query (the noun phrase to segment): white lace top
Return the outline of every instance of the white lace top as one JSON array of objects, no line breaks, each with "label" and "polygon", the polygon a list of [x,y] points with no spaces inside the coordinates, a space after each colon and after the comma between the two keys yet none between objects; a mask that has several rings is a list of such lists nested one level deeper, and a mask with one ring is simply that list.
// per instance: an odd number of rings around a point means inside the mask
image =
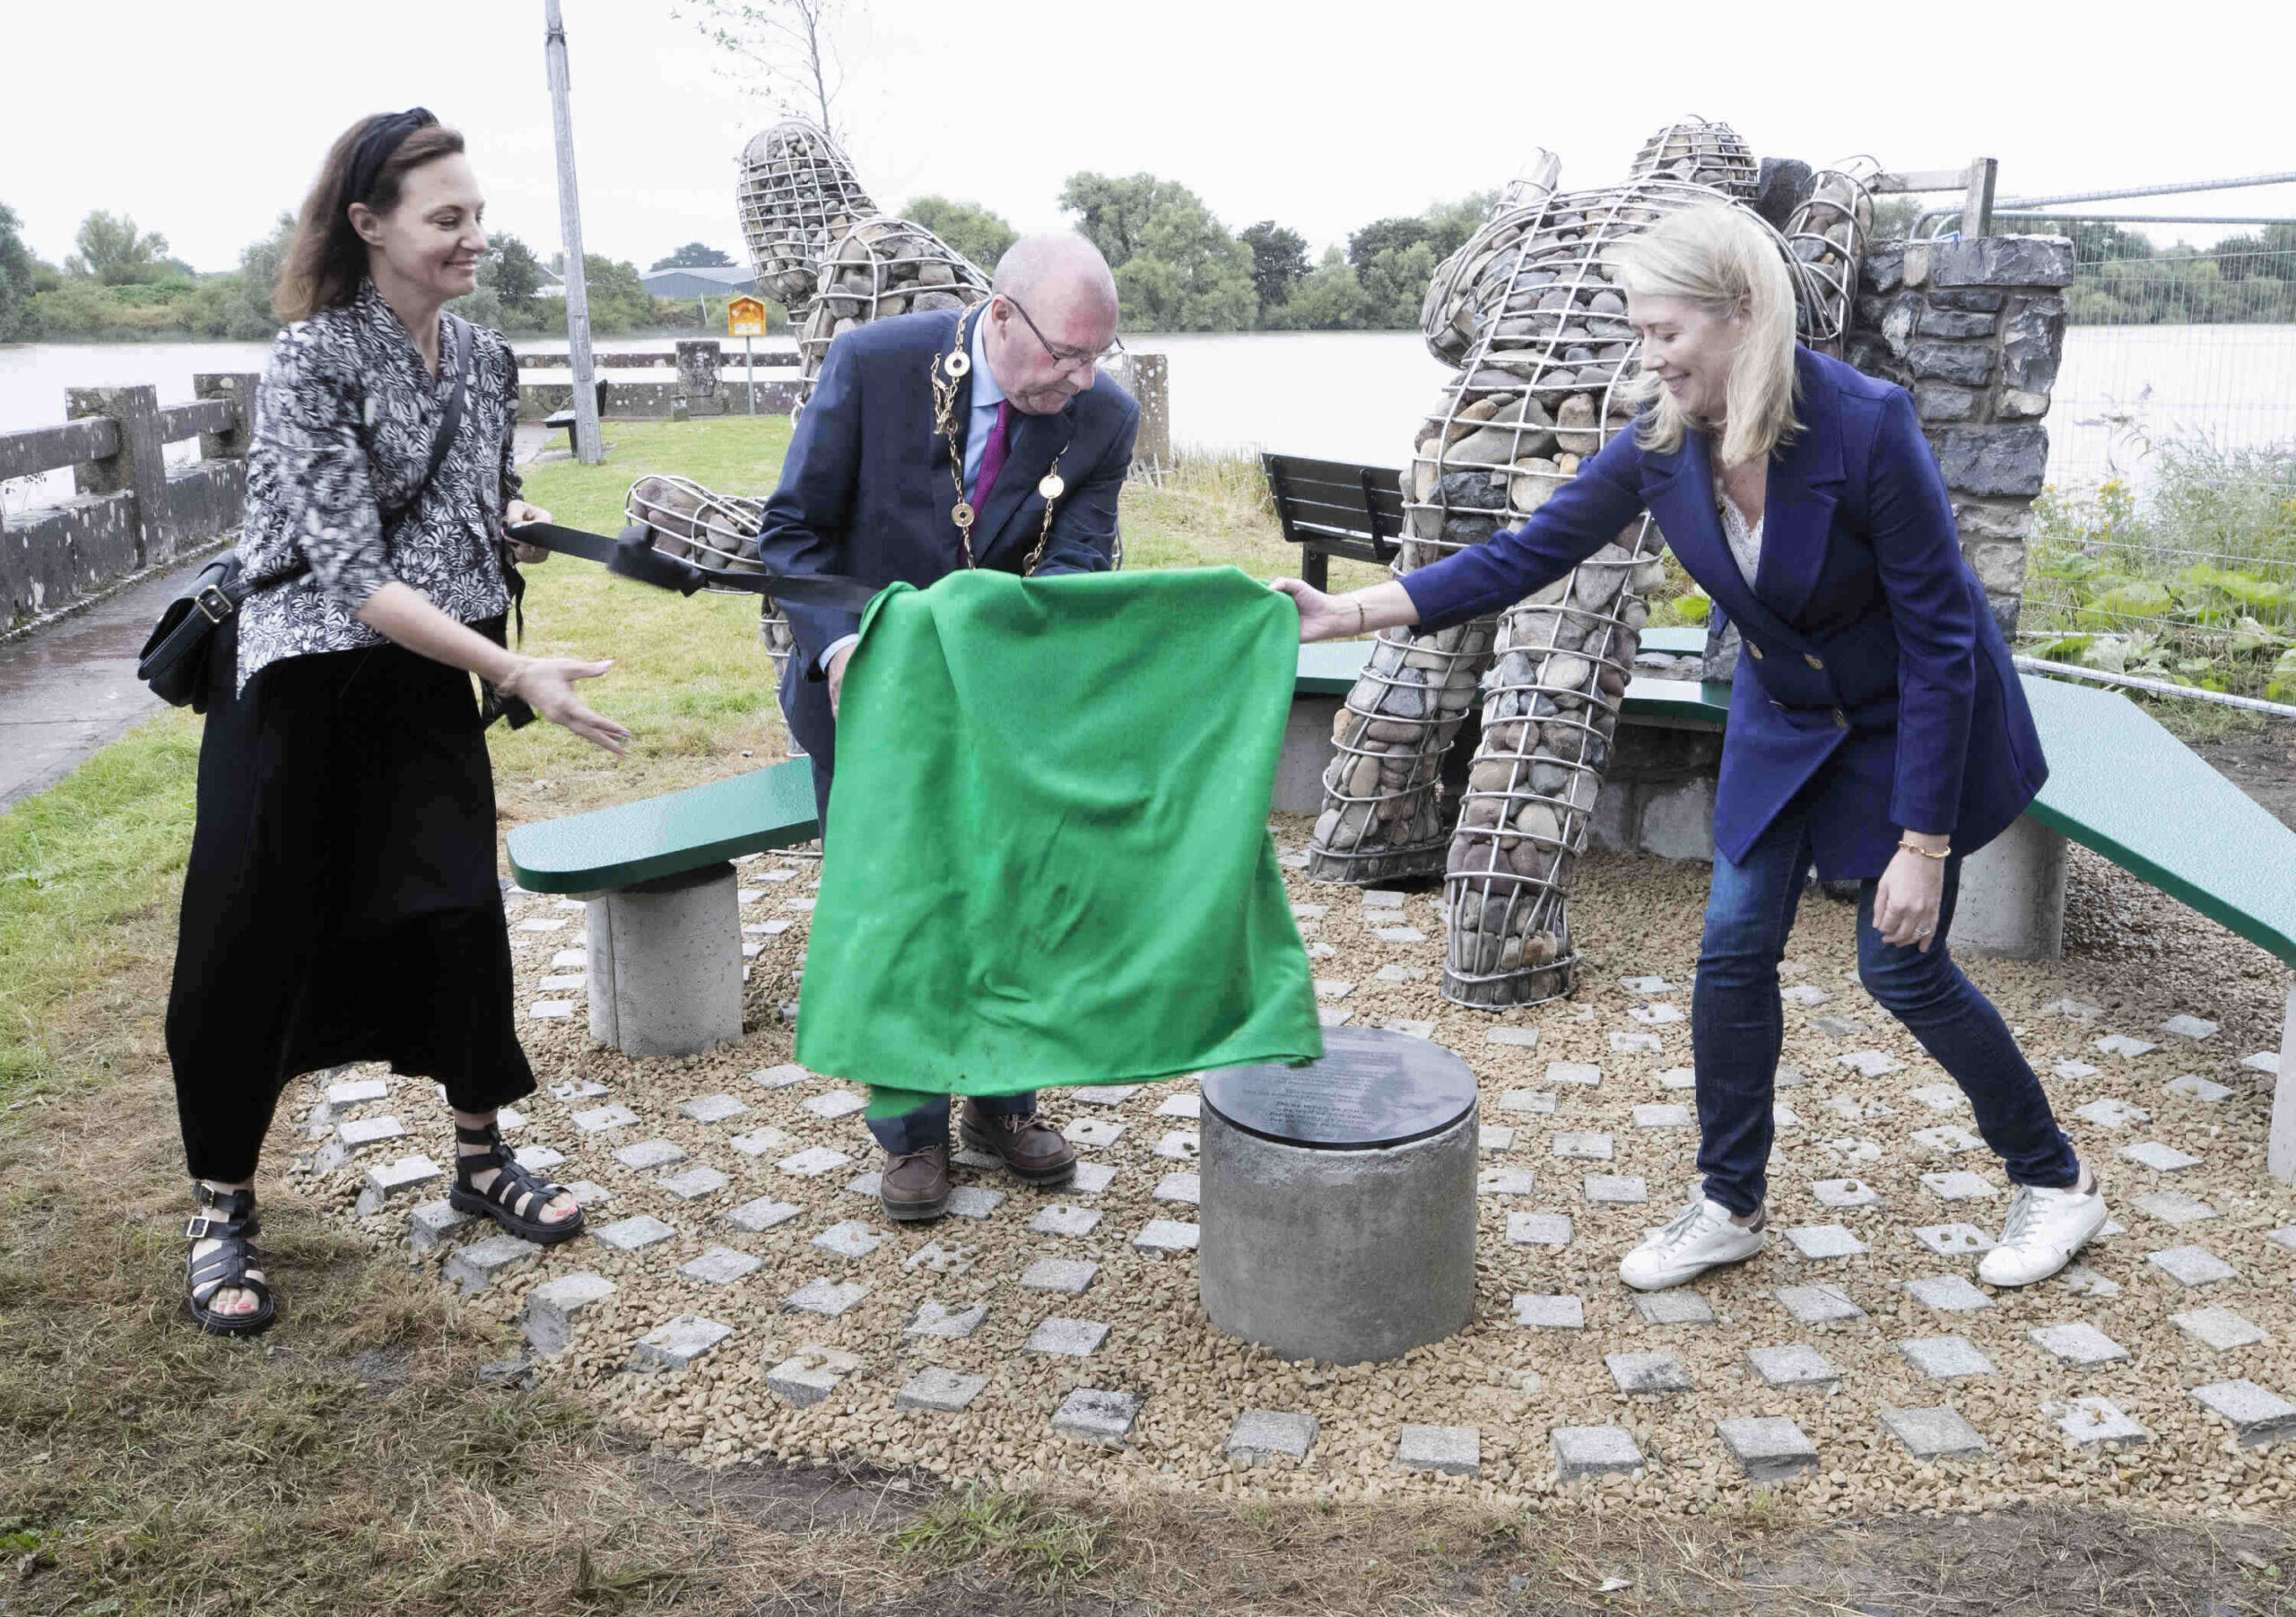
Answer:
[{"label": "white lace top", "polygon": [[1760,557],[1763,521],[1758,518],[1750,527],[1736,504],[1726,494],[1718,492],[1717,500],[1727,543],[1749,589],[1753,587]]}]

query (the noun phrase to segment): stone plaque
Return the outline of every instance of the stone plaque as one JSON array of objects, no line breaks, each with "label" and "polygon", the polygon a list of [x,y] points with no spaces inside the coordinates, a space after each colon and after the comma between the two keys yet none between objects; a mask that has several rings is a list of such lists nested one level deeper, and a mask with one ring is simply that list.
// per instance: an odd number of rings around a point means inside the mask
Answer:
[{"label": "stone plaque", "polygon": [[1206,1072],[1203,1079],[1203,1104],[1224,1121],[1248,1133],[1279,1143],[1316,1149],[1358,1150],[1396,1146],[1441,1132],[1460,1122],[1475,1105],[1476,1087],[1472,1071],[1459,1056],[1426,1040],[1382,1030],[1345,1027],[1325,1030],[1326,1057],[1305,1066],[1259,1065]]}]

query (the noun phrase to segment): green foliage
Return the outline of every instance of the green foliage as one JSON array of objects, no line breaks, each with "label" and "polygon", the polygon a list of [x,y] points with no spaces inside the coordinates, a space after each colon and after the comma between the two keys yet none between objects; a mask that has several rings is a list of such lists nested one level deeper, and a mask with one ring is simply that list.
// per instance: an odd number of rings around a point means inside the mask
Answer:
[{"label": "green foliage", "polygon": [[4,204],[0,204],[0,343],[27,340],[35,331],[30,305],[37,290],[38,262],[21,237],[19,218]]},{"label": "green foliage", "polygon": [[734,266],[735,261],[721,250],[696,240],[687,243],[652,265],[648,273],[668,269]]},{"label": "green foliage", "polygon": [[506,232],[493,238],[477,269],[478,291],[453,304],[457,313],[477,325],[500,331],[526,334],[564,329],[563,300],[540,296],[544,274],[540,260],[519,238]]},{"label": "green foliage", "polygon": [[1107,1523],[1070,1510],[1047,1506],[1033,1497],[976,1485],[942,1495],[920,1518],[892,1534],[892,1544],[900,1557],[949,1570],[1032,1583],[1048,1593],[1079,1582],[1093,1571],[1109,1550]]},{"label": "green foliage", "polygon": [[915,198],[902,211],[902,216],[932,231],[984,271],[993,273],[998,260],[1019,237],[1009,222],[990,209],[935,196]]},{"label": "green foliage", "polygon": [[270,294],[292,242],[295,218],[283,211],[276,219],[272,235],[244,248],[236,273],[206,278],[195,288],[189,301],[188,324],[196,335],[238,341],[264,341],[274,335],[281,325],[272,307]]},{"label": "green foliage", "polygon": [[2043,229],[2069,234],[2075,245],[2077,276],[2066,293],[2070,320],[2075,324],[2169,324],[2288,323],[2296,320],[2296,226],[2274,225],[2257,236],[2228,239],[2205,252],[2182,244],[2161,249],[2139,233],[2103,221],[2060,221],[2047,224],[2029,220],[2007,228]]},{"label": "green foliage", "polygon": [[1187,206],[1201,210],[1204,204],[1186,187],[1144,172],[1122,178],[1080,172],[1069,177],[1057,201],[1062,211],[1078,214],[1077,230],[1099,248],[1113,270],[1121,269],[1138,251],[1151,219],[1170,207]]},{"label": "green foliage", "polygon": [[1270,312],[1286,303],[1292,287],[1309,273],[1305,239],[1295,231],[1277,225],[1273,220],[1263,220],[1239,232],[1239,238],[1253,254],[1253,278],[1259,302],[1261,325],[1269,324]]},{"label": "green foliage", "polygon": [[1192,190],[1144,173],[1121,179],[1081,172],[1071,177],[1061,196],[1061,207],[1080,216],[1078,230],[1099,247],[1114,271],[1126,326],[1138,330],[1231,331],[1252,326],[1259,312],[1252,250],[1224,228]]},{"label": "green foliage", "polygon": [[1295,286],[1284,305],[1273,311],[1268,325],[1278,329],[1306,330],[1359,330],[1372,326],[1372,304],[1353,269],[1336,245],[1327,248],[1319,265]]},{"label": "green foliage", "polygon": [[96,210],[85,217],[75,237],[76,252],[65,260],[65,272],[74,278],[87,277],[111,287],[157,282],[170,273],[167,239],[155,232],[139,232],[132,218]]}]

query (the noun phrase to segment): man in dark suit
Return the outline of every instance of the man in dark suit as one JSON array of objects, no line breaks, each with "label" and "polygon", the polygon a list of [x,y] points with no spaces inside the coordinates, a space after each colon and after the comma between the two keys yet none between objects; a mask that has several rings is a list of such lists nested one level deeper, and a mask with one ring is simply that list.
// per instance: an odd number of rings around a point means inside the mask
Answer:
[{"label": "man in dark suit", "polygon": [[[991,300],[971,310],[894,316],[838,336],[796,428],[778,489],[765,506],[761,557],[776,572],[850,575],[878,587],[900,580],[922,588],[966,566],[1039,576],[1107,569],[1117,534],[1118,497],[1132,456],[1139,411],[1131,397],[1095,363],[1115,343],[1118,312],[1114,282],[1101,255],[1080,236],[1051,234],[1018,240],[997,264]],[[795,736],[811,758],[824,836],[835,765],[836,713],[845,669],[857,640],[858,613],[785,603],[798,647],[784,671],[780,700]],[[887,1215],[905,1221],[939,1217],[949,1201],[950,1114],[947,1100],[868,1126],[886,1152],[880,1193]],[[1053,1186],[1074,1176],[1074,1151],[1037,1112],[1034,1092],[967,1100],[961,1130],[966,1145],[995,1155],[1027,1183]]]}]

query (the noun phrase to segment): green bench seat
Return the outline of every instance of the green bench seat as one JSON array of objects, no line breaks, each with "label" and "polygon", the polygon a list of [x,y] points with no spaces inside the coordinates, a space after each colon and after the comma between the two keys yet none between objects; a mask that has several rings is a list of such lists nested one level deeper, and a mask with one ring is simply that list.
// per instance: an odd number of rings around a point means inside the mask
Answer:
[{"label": "green bench seat", "polygon": [[587,895],[623,888],[752,854],[802,844],[818,836],[811,764],[801,757],[718,782],[559,819],[517,827],[507,837],[511,869],[518,883],[533,892]]}]

